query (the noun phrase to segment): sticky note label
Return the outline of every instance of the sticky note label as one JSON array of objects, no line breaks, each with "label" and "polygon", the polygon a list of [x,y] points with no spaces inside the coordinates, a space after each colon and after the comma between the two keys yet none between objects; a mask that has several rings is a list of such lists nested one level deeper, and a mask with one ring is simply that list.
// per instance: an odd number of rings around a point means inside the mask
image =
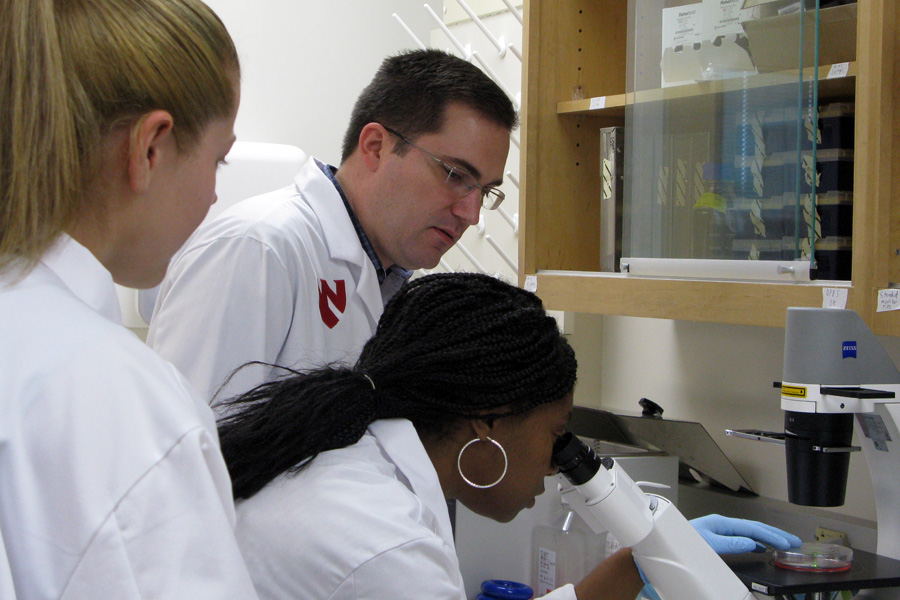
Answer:
[{"label": "sticky note label", "polygon": [[848,290],[845,288],[823,288],[823,308],[833,308],[842,309],[846,308],[848,296]]},{"label": "sticky note label", "polygon": [[841,78],[847,76],[849,69],[849,62],[844,62],[842,63],[837,63],[832,65],[826,78],[826,79]]},{"label": "sticky note label", "polygon": [[866,438],[872,440],[875,449],[879,451],[888,452],[889,448],[887,442],[893,441],[882,418],[876,414],[857,414],[856,417]]},{"label": "sticky note label", "polygon": [[878,295],[878,299],[877,312],[893,311],[900,310],[900,289],[891,288],[893,289],[887,289],[879,290]]}]

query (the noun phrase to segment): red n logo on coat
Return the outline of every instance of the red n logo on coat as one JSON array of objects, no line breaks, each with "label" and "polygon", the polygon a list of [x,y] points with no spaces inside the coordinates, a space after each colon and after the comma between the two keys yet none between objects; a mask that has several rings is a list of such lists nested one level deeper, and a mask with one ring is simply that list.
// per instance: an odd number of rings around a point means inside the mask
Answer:
[{"label": "red n logo on coat", "polygon": [[319,308],[321,317],[324,324],[330,329],[335,327],[339,323],[339,318],[329,304],[329,300],[338,313],[343,313],[346,307],[346,289],[344,280],[338,280],[334,281],[336,289],[332,289],[327,281],[320,278],[319,295]]}]

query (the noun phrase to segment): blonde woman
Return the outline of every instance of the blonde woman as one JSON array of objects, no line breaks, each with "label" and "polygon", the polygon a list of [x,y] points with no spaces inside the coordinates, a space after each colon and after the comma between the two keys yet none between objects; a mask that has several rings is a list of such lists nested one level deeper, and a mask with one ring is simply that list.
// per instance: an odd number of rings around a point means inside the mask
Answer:
[{"label": "blonde woman", "polygon": [[170,258],[201,221],[215,198],[215,172],[234,141],[233,124],[239,100],[239,63],[233,43],[218,17],[198,0],[3,0],[0,24],[0,294],[0,552],[0,591],[12,581],[17,599],[248,598],[256,597],[234,540],[230,482],[220,453],[212,413],[176,371],[121,326],[113,282],[139,288],[158,284]]}]

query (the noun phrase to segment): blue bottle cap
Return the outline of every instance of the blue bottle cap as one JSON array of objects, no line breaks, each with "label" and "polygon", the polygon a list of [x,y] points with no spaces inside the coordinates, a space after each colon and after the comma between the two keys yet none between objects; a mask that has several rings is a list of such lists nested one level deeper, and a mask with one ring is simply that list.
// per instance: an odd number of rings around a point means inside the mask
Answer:
[{"label": "blue bottle cap", "polygon": [[[500,599],[505,600],[530,600],[533,596],[533,591],[531,587],[522,583],[504,580],[487,580],[482,583],[481,588],[484,596],[484,600]],[[483,597],[479,595],[479,600]]]}]

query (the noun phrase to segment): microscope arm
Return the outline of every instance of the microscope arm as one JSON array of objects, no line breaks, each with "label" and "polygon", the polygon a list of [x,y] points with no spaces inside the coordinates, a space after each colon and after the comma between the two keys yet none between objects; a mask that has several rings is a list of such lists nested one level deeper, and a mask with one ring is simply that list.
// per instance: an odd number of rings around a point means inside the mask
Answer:
[{"label": "microscope arm", "polygon": [[573,485],[564,476],[560,475],[562,498],[597,532],[609,531],[624,546],[631,547],[635,560],[663,600],[752,600],[753,595],[670,501],[661,497],[645,494],[613,459],[605,458],[600,462],[604,465],[590,480],[580,485]]}]

